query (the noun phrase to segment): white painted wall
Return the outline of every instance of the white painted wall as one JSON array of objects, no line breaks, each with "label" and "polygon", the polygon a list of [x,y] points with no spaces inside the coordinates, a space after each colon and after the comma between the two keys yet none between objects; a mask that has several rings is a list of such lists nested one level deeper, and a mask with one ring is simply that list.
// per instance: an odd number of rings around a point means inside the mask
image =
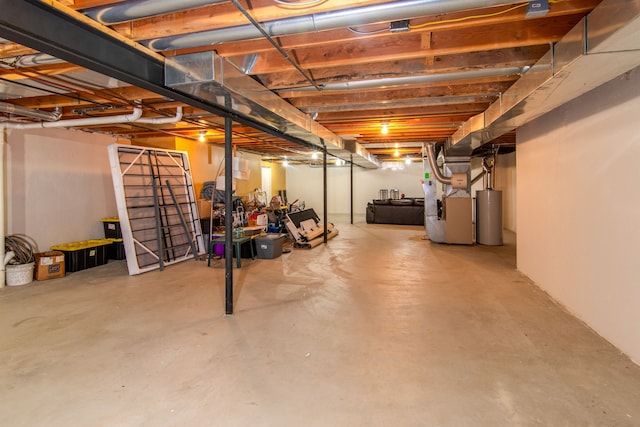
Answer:
[{"label": "white painted wall", "polygon": [[[354,167],[354,214],[365,215],[367,203],[378,198],[380,189],[397,189],[408,197],[424,197],[420,180],[423,176],[423,167],[421,162],[405,166],[404,170],[378,169],[373,170]],[[287,166],[286,177],[287,195],[290,202],[299,199],[305,201],[306,208],[313,208],[318,215],[322,216],[323,208],[323,171],[321,167],[313,168],[306,165]],[[328,196],[327,208],[328,214],[350,214],[350,166],[328,168],[327,184]]]},{"label": "white painted wall", "polygon": [[518,268],[569,310],[636,361],[640,361],[640,243],[640,193],[637,187],[640,182],[640,124],[637,119],[640,108],[640,68],[609,83],[546,115],[518,131],[517,158]]},{"label": "white painted wall", "polygon": [[[378,198],[380,189],[386,189],[397,188],[408,197],[422,198],[424,195],[420,181],[423,177],[423,167],[422,162],[406,165],[404,170],[379,169],[373,170],[354,167],[354,215],[364,215],[367,203]],[[298,198],[305,201],[306,206],[314,208],[318,214],[322,216],[322,168],[311,168],[305,165],[287,166],[287,192],[290,202]],[[496,189],[503,191],[503,227],[514,232],[516,225],[515,208],[516,193],[515,162],[515,154],[499,155],[496,164]],[[328,169],[328,214],[349,214],[350,182],[349,166],[343,167],[332,167]],[[471,177],[476,177],[482,170],[481,159],[473,158],[472,163]],[[472,188],[472,195],[483,188],[483,181],[481,178]]]},{"label": "white painted wall", "polygon": [[104,237],[104,230],[100,218],[116,216],[117,212],[108,159],[107,146],[118,141],[112,137],[62,129],[42,129],[28,131],[8,130],[7,151],[7,234],[26,234],[36,241],[41,251],[49,250],[51,245]]},{"label": "white painted wall", "polygon": [[503,228],[516,233],[516,194],[516,184],[517,180],[516,175],[516,152],[498,156],[496,161],[495,174],[495,189],[502,191],[503,205],[502,213],[503,215]]}]

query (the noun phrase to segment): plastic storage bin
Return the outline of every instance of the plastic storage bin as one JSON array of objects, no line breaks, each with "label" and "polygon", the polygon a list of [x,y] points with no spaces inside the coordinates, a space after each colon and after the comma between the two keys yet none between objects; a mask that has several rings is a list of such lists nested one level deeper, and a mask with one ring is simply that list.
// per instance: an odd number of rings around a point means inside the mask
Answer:
[{"label": "plastic storage bin", "polygon": [[111,218],[106,218],[100,219],[104,227],[104,237],[108,239],[122,239],[122,234],[119,219],[118,217],[109,217]]},{"label": "plastic storage bin", "polygon": [[70,243],[53,246],[50,249],[63,252],[65,256],[65,266],[67,272],[74,272],[101,265],[106,264],[107,260],[108,247],[112,242],[107,239],[96,239]]},{"label": "plastic storage bin", "polygon": [[268,234],[266,235],[257,237],[254,239],[256,244],[257,256],[260,259],[272,259],[281,256],[284,238],[284,236],[280,234]]},{"label": "plastic storage bin", "polygon": [[126,259],[126,255],[123,240],[122,238],[117,239],[113,238],[114,239],[106,239],[112,242],[108,247],[107,254],[107,259],[117,260],[121,260]]}]

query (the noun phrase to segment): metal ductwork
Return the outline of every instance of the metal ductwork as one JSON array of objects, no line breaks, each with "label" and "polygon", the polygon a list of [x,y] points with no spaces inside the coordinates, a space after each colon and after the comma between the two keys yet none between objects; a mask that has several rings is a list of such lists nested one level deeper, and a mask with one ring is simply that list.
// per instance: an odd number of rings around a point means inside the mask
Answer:
[{"label": "metal ductwork", "polygon": [[[341,91],[371,89],[382,87],[391,87],[426,84],[444,81],[459,80],[491,77],[520,75],[526,71],[529,67],[512,67],[508,68],[501,68],[478,70],[471,71],[421,75],[366,80],[332,83],[321,85],[323,91]],[[276,91],[278,93],[292,91],[298,92],[303,91],[317,91],[317,88],[313,86],[303,86],[305,87],[289,88]]]},{"label": "metal ductwork", "polygon": [[48,112],[14,105],[9,103],[0,102],[0,112],[11,114],[19,116],[28,117],[46,121],[53,122],[59,120],[61,115],[59,111],[52,112]]},{"label": "metal ductwork", "polygon": [[[285,19],[264,22],[262,26],[270,36],[275,37],[328,30],[421,17],[481,8],[522,3],[522,1],[504,0],[409,0],[326,12]],[[239,26],[155,39],[148,40],[141,42],[150,48],[159,51],[179,49],[210,45],[226,42],[231,42],[263,38],[263,34],[254,25],[248,24]]]},{"label": "metal ductwork", "polygon": [[469,155],[477,148],[539,117],[626,72],[640,65],[640,39],[637,35],[640,31],[640,0],[605,0],[584,18],[494,103],[484,112],[473,117],[463,124],[450,139],[446,148],[447,155]]},{"label": "metal ductwork", "polygon": [[98,7],[85,10],[84,13],[89,17],[105,25],[111,25],[134,20],[192,9],[219,3],[227,2],[229,0],[134,0],[107,7]]},{"label": "metal ductwork", "polygon": [[250,77],[241,72],[230,62],[210,51],[168,58],[165,62],[165,84],[173,89],[225,108],[230,108],[246,116],[250,116],[258,121],[279,131],[309,143],[310,148],[321,149],[325,146],[329,153],[344,160],[349,160],[349,154],[355,154],[353,163],[366,168],[378,168],[378,161],[358,144],[350,150],[346,148],[342,139],[315,121],[309,116],[291,105]]}]

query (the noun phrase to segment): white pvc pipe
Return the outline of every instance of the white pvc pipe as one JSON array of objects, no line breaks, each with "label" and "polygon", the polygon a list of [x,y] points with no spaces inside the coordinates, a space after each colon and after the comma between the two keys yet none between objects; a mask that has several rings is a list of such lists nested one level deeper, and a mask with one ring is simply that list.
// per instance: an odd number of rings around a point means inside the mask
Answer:
[{"label": "white pvc pipe", "polygon": [[133,113],[124,115],[88,118],[79,119],[63,120],[52,122],[26,123],[1,123],[0,127],[4,128],[19,129],[29,129],[52,128],[82,126],[106,124],[113,124],[130,122],[134,122],[142,117],[142,109],[139,107],[134,107]]},{"label": "white pvc pipe", "polygon": [[140,118],[134,121],[137,123],[162,124],[176,123],[182,120],[183,112],[182,107],[176,107],[176,115],[172,117],[164,117],[144,118]]},{"label": "white pvc pipe", "polygon": [[6,270],[4,261],[5,253],[5,245],[4,243],[6,234],[5,223],[5,213],[7,196],[5,183],[6,171],[6,143],[7,139],[6,132],[6,128],[0,126],[0,196],[0,239],[2,243],[0,247],[0,288],[3,288],[6,284]]}]

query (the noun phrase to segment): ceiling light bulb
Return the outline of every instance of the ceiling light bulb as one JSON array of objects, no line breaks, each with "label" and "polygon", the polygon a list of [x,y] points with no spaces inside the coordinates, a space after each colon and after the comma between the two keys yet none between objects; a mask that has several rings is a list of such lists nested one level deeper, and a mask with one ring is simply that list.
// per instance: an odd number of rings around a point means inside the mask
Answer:
[{"label": "ceiling light bulb", "polygon": [[394,155],[395,157],[399,157],[400,154],[398,149],[396,149]]},{"label": "ceiling light bulb", "polygon": [[282,162],[282,166],[284,167],[287,167],[288,166],[288,162],[289,161],[285,160]]},{"label": "ceiling light bulb", "polygon": [[411,163],[411,160],[408,156],[405,160],[405,164],[408,165],[412,164]]},{"label": "ceiling light bulb", "polygon": [[198,137],[199,142],[205,142],[205,139],[206,131],[201,131],[199,134],[199,139]]},{"label": "ceiling light bulb", "polygon": [[318,154],[315,150],[312,154],[311,158],[315,160],[318,159]]},{"label": "ceiling light bulb", "polygon": [[388,134],[388,124],[384,123],[382,125],[381,133],[384,134]]}]

